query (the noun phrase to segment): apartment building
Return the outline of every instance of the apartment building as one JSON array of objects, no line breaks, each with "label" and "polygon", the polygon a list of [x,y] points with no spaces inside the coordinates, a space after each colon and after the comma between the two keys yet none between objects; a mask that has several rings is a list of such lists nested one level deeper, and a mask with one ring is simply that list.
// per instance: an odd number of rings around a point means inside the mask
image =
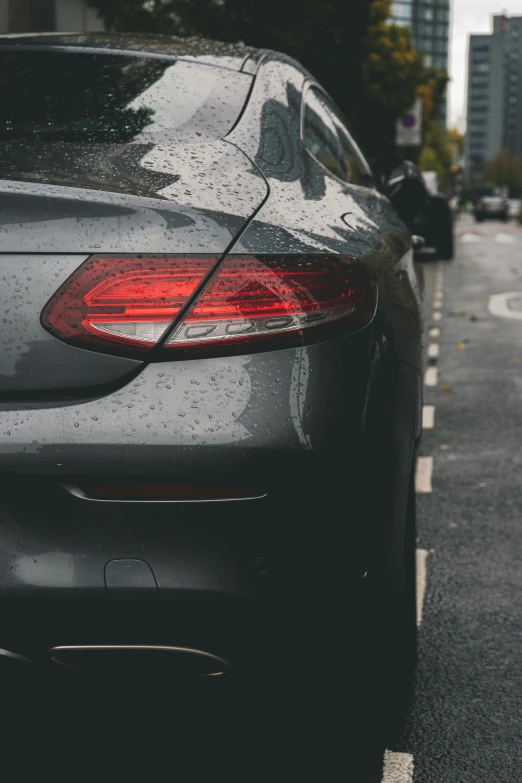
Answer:
[{"label": "apartment building", "polygon": [[480,169],[504,147],[513,153],[522,156],[522,16],[509,16],[502,14],[493,17],[493,29],[490,34],[470,35],[468,57],[466,162],[470,169]]}]

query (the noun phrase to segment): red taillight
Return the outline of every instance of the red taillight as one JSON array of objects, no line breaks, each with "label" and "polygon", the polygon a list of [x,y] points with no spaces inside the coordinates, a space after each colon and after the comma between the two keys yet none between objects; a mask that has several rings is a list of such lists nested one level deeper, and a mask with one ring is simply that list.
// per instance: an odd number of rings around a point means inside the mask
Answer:
[{"label": "red taillight", "polygon": [[375,278],[366,265],[353,258],[337,255],[265,256],[230,256],[226,258],[193,302],[194,296],[219,259],[210,256],[180,257],[93,257],[83,264],[52,298],[42,313],[42,323],[49,331],[63,339],[109,350],[111,342],[132,350],[149,349],[162,342],[167,355],[174,355],[174,350],[198,349],[213,346],[221,352],[246,343],[277,339],[279,345],[304,343],[306,335],[332,327],[342,335],[357,331],[371,322],[376,310],[377,290]]},{"label": "red taillight", "polygon": [[87,347],[109,347],[111,342],[139,348],[150,348],[155,346],[180,313],[196,290],[217,262],[218,258],[207,256],[181,257],[177,256],[137,257],[95,257],[90,258],[68,279],[47,304],[42,314],[42,324],[55,335],[69,341],[85,343]]},{"label": "red taillight", "polygon": [[226,343],[270,338],[275,335],[290,334],[342,320],[348,331],[356,331],[372,321],[376,306],[376,285],[373,277],[365,265],[353,259],[340,256],[228,256],[196,301],[166,342],[167,349],[199,343],[221,342]]}]

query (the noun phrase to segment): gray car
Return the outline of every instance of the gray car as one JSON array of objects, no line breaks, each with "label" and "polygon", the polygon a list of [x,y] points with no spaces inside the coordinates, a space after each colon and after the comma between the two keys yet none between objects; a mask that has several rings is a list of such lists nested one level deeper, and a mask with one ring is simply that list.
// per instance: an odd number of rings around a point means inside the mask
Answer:
[{"label": "gray car", "polygon": [[0,279],[0,581],[2,661],[36,664],[42,671],[140,671],[140,667],[185,679],[225,673],[231,676],[308,666],[313,654],[316,669],[329,668],[337,651],[384,652],[397,671],[413,661],[415,641],[415,513],[412,483],[415,447],[421,433],[422,369],[420,293],[413,265],[410,230],[425,194],[414,166],[400,166],[382,192],[335,104],[308,72],[283,54],[215,43],[140,36],[38,35],[0,38]]}]

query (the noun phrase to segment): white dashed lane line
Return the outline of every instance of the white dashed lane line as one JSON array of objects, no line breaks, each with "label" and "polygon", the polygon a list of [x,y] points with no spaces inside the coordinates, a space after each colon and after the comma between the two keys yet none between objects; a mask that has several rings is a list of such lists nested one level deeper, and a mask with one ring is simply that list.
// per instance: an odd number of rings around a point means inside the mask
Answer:
[{"label": "white dashed lane line", "polygon": [[432,338],[439,338],[441,333],[441,329],[438,327],[431,327],[429,331],[429,337]]},{"label": "white dashed lane line", "polygon": [[425,457],[417,457],[415,476],[415,490],[417,494],[432,493],[432,487],[433,459],[434,457],[429,456]]},{"label": "white dashed lane line", "polygon": [[517,240],[513,235],[504,233],[498,233],[495,237],[495,241],[500,242],[498,243],[512,244],[517,242]]},{"label": "white dashed lane line", "polygon": [[423,408],[422,421],[422,425],[423,429],[434,429],[435,410],[435,406],[431,405],[424,405]]},{"label": "white dashed lane line", "polygon": [[413,773],[414,767],[413,758],[412,754],[395,752],[387,750],[385,753],[382,783],[412,783],[413,779]]},{"label": "white dashed lane line", "polygon": [[442,316],[441,312],[439,311],[437,311],[433,313],[433,319],[437,321],[441,320]]},{"label": "white dashed lane line", "polygon": [[425,372],[424,378],[424,382],[426,386],[433,387],[437,385],[438,379],[438,371],[437,367],[428,367]]},{"label": "white dashed lane line", "polygon": [[466,233],[462,235],[461,234],[460,241],[464,243],[477,242],[478,242],[482,241],[482,237],[476,234],[472,233]]},{"label": "white dashed lane line", "polygon": [[439,345],[436,343],[431,343],[428,347],[428,359],[433,360],[438,358],[439,356]]},{"label": "white dashed lane line", "polygon": [[416,556],[416,592],[417,626],[420,627],[423,619],[423,609],[426,587],[426,563],[428,555],[428,550],[422,549],[417,549]]}]

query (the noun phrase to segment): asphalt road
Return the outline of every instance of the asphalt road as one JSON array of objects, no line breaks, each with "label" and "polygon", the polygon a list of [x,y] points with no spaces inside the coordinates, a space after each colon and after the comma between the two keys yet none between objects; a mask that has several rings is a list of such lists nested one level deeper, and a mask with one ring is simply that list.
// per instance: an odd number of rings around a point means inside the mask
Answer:
[{"label": "asphalt road", "polygon": [[[425,404],[433,407],[433,428],[425,430],[419,453],[422,463],[418,476],[418,535],[422,583],[424,561],[426,578],[419,639],[419,659],[413,707],[398,743],[388,751],[382,781],[390,783],[520,783],[522,777],[522,227],[493,221],[477,225],[467,216],[459,220],[457,252],[454,262],[421,264],[425,278],[427,330],[431,330],[432,360],[426,367]],[[521,292],[518,298],[489,297],[510,292]]]}]

